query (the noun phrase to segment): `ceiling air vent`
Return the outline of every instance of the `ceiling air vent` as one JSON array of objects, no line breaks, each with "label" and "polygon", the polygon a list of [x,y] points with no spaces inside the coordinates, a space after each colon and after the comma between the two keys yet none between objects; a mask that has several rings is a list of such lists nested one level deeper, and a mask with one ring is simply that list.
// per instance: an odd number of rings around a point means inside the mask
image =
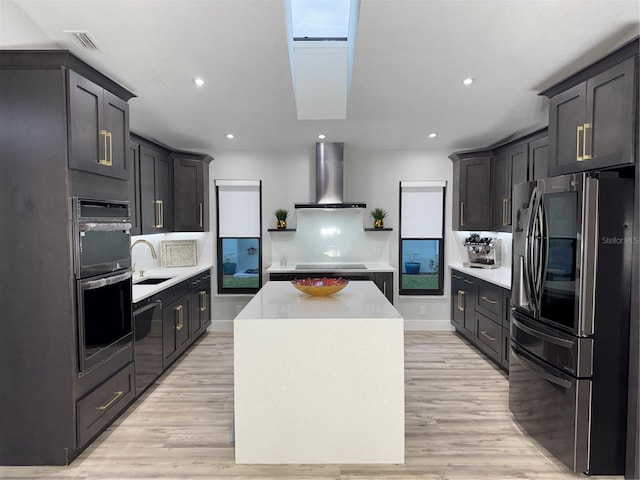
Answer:
[{"label": "ceiling air vent", "polygon": [[64,30],[63,32],[71,36],[83,49],[91,51],[104,51],[95,39],[88,31],[84,30]]}]

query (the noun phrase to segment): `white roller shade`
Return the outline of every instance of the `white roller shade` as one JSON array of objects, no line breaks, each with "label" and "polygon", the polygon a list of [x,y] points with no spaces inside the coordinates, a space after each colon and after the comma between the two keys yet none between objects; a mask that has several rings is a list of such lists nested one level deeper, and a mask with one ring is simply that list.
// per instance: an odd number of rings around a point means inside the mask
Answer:
[{"label": "white roller shade", "polygon": [[216,184],[218,192],[219,237],[260,237],[260,181],[247,181],[217,180]]},{"label": "white roller shade", "polygon": [[444,190],[446,181],[427,181],[423,182],[401,182],[401,238],[443,238],[443,230]]}]

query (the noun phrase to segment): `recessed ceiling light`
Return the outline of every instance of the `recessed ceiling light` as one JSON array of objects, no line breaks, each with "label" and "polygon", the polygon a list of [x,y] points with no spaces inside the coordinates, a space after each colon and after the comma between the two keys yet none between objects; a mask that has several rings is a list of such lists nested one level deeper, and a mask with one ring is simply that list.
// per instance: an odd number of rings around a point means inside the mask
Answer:
[{"label": "recessed ceiling light", "polygon": [[428,136],[430,138],[435,138],[437,135],[437,133],[433,132],[431,133],[429,133]]},{"label": "recessed ceiling light", "polygon": [[229,134],[226,134],[226,138],[229,139],[233,139],[234,137],[235,136],[231,133],[227,133]]},{"label": "recessed ceiling light", "polygon": [[199,87],[203,86],[205,82],[204,81],[202,78],[198,77],[197,76],[194,80],[195,85]]},{"label": "recessed ceiling light", "polygon": [[471,85],[474,81],[474,79],[472,78],[467,78],[462,81],[462,83],[465,85]]},{"label": "recessed ceiling light", "polygon": [[320,134],[316,137],[319,139],[326,139],[326,135],[324,134]]}]

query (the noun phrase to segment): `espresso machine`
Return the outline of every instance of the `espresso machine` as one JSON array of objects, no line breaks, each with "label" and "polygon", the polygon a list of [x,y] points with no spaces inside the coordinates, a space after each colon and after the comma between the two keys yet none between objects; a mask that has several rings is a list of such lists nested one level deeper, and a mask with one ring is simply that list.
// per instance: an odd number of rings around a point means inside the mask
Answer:
[{"label": "espresso machine", "polygon": [[485,268],[490,269],[495,268],[499,268],[501,264],[501,240],[498,238],[482,237],[478,234],[473,234],[465,240],[464,245],[467,251],[468,261],[463,263],[464,267],[479,268]]}]

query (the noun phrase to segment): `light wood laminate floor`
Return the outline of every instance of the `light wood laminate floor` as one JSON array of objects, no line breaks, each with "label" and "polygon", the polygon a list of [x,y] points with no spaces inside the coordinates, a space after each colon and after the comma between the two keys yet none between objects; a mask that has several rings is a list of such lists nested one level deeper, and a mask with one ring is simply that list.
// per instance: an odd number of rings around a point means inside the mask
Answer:
[{"label": "light wood laminate floor", "polygon": [[[508,381],[506,375],[453,333],[437,332],[405,332],[406,460],[405,465],[235,465],[234,449],[229,440],[233,411],[233,338],[230,334],[210,332],[167,372],[79,457],[69,467],[0,467],[1,479],[273,479],[386,479],[390,480],[413,479],[545,479],[549,480],[587,478],[569,470],[550,456],[534,441],[519,431],[508,410]],[[623,477],[595,477],[611,480]]]}]

